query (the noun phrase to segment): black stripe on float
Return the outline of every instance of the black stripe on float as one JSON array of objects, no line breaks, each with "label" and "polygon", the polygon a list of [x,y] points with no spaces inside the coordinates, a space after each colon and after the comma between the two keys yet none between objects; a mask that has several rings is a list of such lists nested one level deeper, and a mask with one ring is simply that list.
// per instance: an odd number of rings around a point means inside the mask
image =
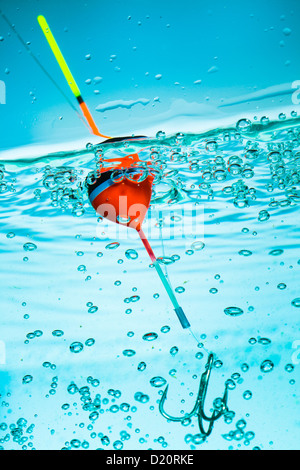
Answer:
[{"label": "black stripe on float", "polygon": [[132,141],[140,139],[147,139],[147,137],[145,136],[126,136],[122,137],[116,137],[108,139],[100,143],[102,144],[106,143],[110,143],[126,141]]},{"label": "black stripe on float", "polygon": [[80,95],[76,97],[79,104],[85,103],[84,102],[84,101],[81,95]]},{"label": "black stripe on float", "polygon": [[101,184],[110,179],[113,172],[114,171],[108,171],[101,173],[100,177],[96,179],[96,181],[92,184],[87,184],[88,189],[88,193],[89,197],[90,195],[93,191],[95,189]]}]

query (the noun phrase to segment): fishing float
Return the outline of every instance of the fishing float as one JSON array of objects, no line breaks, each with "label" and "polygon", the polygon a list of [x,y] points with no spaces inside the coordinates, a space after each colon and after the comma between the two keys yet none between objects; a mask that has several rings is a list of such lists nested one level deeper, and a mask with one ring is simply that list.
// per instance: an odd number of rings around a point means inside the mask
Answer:
[{"label": "fishing float", "polygon": [[[178,302],[172,287],[164,273],[142,228],[142,224],[150,206],[154,176],[151,174],[151,170],[145,169],[145,163],[140,160],[138,153],[121,158],[118,164],[114,163],[111,167],[102,167],[98,176],[92,181],[86,181],[90,203],[97,213],[113,222],[136,230],[144,246],[174,308],[177,317],[183,329],[189,328],[191,333],[190,324],[182,308]],[[92,134],[106,139],[101,144],[124,141],[129,141],[144,138],[144,136],[128,137],[109,137],[100,132],[95,122],[70,69],[44,16],[39,14],[37,21],[69,86],[79,105],[87,126]],[[0,9],[1,15],[39,66],[61,93],[78,115],[77,110],[66,95],[19,34],[14,26]],[[116,171],[119,171],[118,178],[115,177]],[[126,205],[123,203],[126,198]]]}]

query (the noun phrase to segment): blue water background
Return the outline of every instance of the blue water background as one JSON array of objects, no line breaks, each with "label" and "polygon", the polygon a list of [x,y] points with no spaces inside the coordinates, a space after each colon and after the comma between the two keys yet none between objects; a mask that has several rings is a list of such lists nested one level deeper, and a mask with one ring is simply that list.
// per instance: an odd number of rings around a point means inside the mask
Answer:
[{"label": "blue water background", "polygon": [[[136,1],[116,2],[82,1],[51,2],[30,0],[26,2],[1,1],[1,7],[24,40],[68,96],[72,99],[69,90],[36,20],[37,15],[43,14],[49,23],[83,95],[102,133],[111,136],[131,134],[141,130],[150,130],[154,136],[163,120],[166,131],[189,131],[193,122],[194,130],[199,130],[214,118],[222,121],[236,113],[254,113],[260,110],[261,102],[245,103],[231,109],[218,107],[235,98],[270,87],[285,84],[291,92],[291,83],[300,77],[298,54],[300,5],[296,0],[267,2],[256,0],[243,4],[238,1],[190,1],[184,2]],[[0,79],[6,83],[6,105],[1,107],[1,148],[44,142],[48,144],[86,138],[86,128],[54,86],[34,62],[5,22],[1,18],[1,35],[4,39],[0,44],[1,64]],[[95,112],[96,106],[115,100],[137,100],[141,98],[150,100],[149,106],[137,105],[130,110],[118,109],[108,113]],[[270,97],[264,107],[272,108],[291,104],[290,96]],[[102,77],[102,82],[94,83],[94,77]],[[201,79],[201,84],[193,84]],[[86,80],[92,80],[87,86]],[[168,122],[173,119],[168,129]]]}]

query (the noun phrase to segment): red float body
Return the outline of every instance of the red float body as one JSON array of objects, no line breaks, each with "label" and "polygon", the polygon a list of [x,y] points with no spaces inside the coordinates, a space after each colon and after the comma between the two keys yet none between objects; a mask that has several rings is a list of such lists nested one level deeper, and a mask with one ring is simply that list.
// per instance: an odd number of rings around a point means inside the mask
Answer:
[{"label": "red float body", "polygon": [[[123,158],[106,160],[105,163],[114,162],[114,165],[102,169],[99,178],[91,185],[89,185],[89,195],[91,203],[98,214],[116,223],[135,229],[139,231],[148,209],[150,205],[154,176],[148,173],[145,179],[138,181],[138,173],[146,170],[140,160],[138,154],[132,154]],[[116,170],[128,171],[131,178],[129,179],[125,177],[119,182],[114,182],[111,177]],[[135,172],[137,172],[137,178],[135,178]],[[141,166],[139,166],[139,162],[141,162]]]}]

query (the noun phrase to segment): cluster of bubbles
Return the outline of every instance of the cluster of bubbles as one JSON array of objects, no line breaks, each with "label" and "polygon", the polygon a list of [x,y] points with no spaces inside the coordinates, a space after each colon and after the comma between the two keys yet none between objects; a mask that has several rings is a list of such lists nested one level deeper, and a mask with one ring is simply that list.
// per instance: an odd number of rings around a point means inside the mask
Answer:
[{"label": "cluster of bubbles", "polygon": [[[278,141],[273,138],[272,142],[256,139],[261,127],[267,130],[269,122],[266,118],[255,124],[247,119],[240,120],[235,128],[196,138],[181,133],[170,139],[162,132],[158,133],[156,141],[150,142],[149,148],[143,151],[143,157],[151,162],[151,172],[155,178],[154,183],[153,201],[172,204],[184,198],[193,200],[197,204],[204,196],[210,201],[219,198],[229,199],[238,210],[247,207],[256,201],[258,189],[254,185],[263,183],[254,180],[255,173],[263,163],[268,172],[262,187],[270,197],[268,207],[257,212],[258,223],[268,222],[274,209],[296,204],[300,202],[300,154],[299,148],[300,132],[292,128],[278,132]],[[95,424],[104,412],[126,414],[127,422],[138,407],[150,402],[150,395],[138,390],[133,397],[135,405],[118,401],[122,395],[120,390],[109,389],[105,398],[92,390],[100,385],[100,380],[89,376],[86,385],[80,386],[71,381],[67,389],[68,395],[78,396],[82,410],[88,414],[88,428],[92,438],[99,438],[99,445],[104,448],[123,449],[125,441],[130,440],[130,434],[122,429],[119,439],[113,440],[105,433],[95,431]],[[64,212],[68,210],[76,217],[84,216],[86,199],[85,172],[67,166],[53,167],[47,165],[43,170],[43,191],[50,191],[51,206]],[[24,448],[33,448],[32,437],[33,424],[28,425],[23,417],[11,425],[0,423],[0,430],[7,433],[0,440],[0,446],[12,439]],[[236,429],[222,436],[227,441],[243,441],[245,446],[249,445],[255,436],[253,431],[246,431],[246,421],[241,419],[236,424]],[[120,146],[89,146],[87,150],[95,154],[96,175],[102,167],[104,159],[117,149],[120,153]],[[84,342],[74,341],[68,346],[71,353],[76,355],[96,343],[93,337]],[[240,372],[234,372],[226,382],[228,389],[233,390],[244,382]],[[74,438],[64,444],[66,449],[89,448],[89,441]],[[259,363],[259,371],[265,375],[275,370],[274,362],[268,357]],[[149,379],[150,386],[158,390],[167,384],[166,378],[156,375]],[[0,193],[15,190],[5,182],[5,168],[0,164]],[[245,313],[239,306],[229,306],[224,309],[225,316],[237,317]],[[187,444],[198,445],[204,441],[201,434],[187,434],[184,439]],[[159,263],[166,266],[179,261],[180,255],[159,257]],[[185,254],[190,255],[206,247],[203,242],[196,240]],[[271,345],[269,337],[249,338],[249,344]],[[27,332],[25,343],[43,336],[41,329]],[[112,177],[116,182],[133,176],[129,172],[114,172]],[[36,251],[38,247],[34,242],[27,242],[22,246],[26,254]],[[142,336],[143,341],[156,341],[159,337],[158,333],[151,331]],[[125,251],[125,259],[138,260],[138,253],[133,248]],[[51,379],[49,395],[55,395],[58,383],[58,376]],[[104,246],[108,252],[120,248],[120,242],[114,241]],[[29,386],[34,379],[33,375],[27,374],[22,377],[22,385]],[[135,294],[124,299],[125,304],[138,302],[141,296]],[[224,414],[225,423],[231,424],[235,416],[233,410]],[[269,252],[270,257],[280,256],[284,251],[277,246]],[[98,307],[92,302],[86,303],[88,313],[97,313]],[[252,400],[253,392],[247,389],[241,393],[245,400]],[[122,355],[130,358],[137,353],[132,349],[123,349]],[[137,372],[144,372],[148,366],[145,361],[139,361]],[[61,407],[65,413],[71,413],[71,403],[65,402]],[[175,344],[168,352],[173,358],[180,352]],[[250,257],[253,251],[244,249],[239,251],[239,256]],[[300,297],[290,300],[292,307],[300,308]],[[61,329],[52,330],[53,338],[65,335]],[[143,166],[137,180],[143,180],[148,170]],[[155,440],[164,447],[169,445],[161,435]],[[294,369],[294,364],[285,364],[285,370],[290,374]],[[40,199],[42,195],[41,189],[34,189],[35,199]],[[42,366],[54,370],[56,365],[45,361]],[[186,289],[182,286],[176,286],[176,292],[181,295]],[[241,367],[242,372],[247,372],[251,366],[245,363]],[[278,290],[285,290],[286,284],[282,282],[277,285]],[[87,267],[81,263],[77,269],[85,273]],[[169,371],[169,376],[175,376],[177,370],[172,367]],[[171,328],[167,325],[161,328],[162,333],[168,332]],[[222,367],[222,362],[218,358],[213,367]],[[198,359],[204,358],[201,350],[194,355]],[[15,234],[9,231],[6,238],[14,238]],[[127,144],[123,144],[122,153],[126,155]],[[216,293],[218,289],[211,289],[210,293]],[[96,254],[102,258],[103,251]],[[84,255],[80,250],[76,256]],[[120,281],[116,280],[115,285],[120,285]],[[132,312],[129,307],[125,313]],[[279,200],[274,198],[280,193]]]},{"label": "cluster of bubbles", "polygon": [[5,450],[4,444],[6,444],[12,441],[14,446],[20,446],[22,450],[35,450],[33,442],[34,437],[33,433],[35,426],[33,423],[29,423],[24,417],[20,417],[16,422],[9,425],[4,422],[0,423],[0,431],[6,434],[0,438],[0,450]]},{"label": "cluster of bubbles", "polygon": [[6,170],[4,164],[0,164],[0,194],[6,193],[8,192],[15,193],[16,191],[14,184],[16,180],[15,178],[11,178],[9,184],[6,180],[6,175],[7,177]]},{"label": "cluster of bubbles", "polygon": [[27,333],[26,336],[27,339],[25,340],[25,344],[28,344],[29,342],[29,340],[31,340],[35,338],[41,337],[43,335],[43,331],[41,330],[35,330],[35,331]]},{"label": "cluster of bubbles", "polygon": [[[105,397],[98,393],[94,393],[92,389],[99,387],[100,383],[99,379],[87,376],[87,385],[79,386],[74,382],[70,383],[67,388],[67,392],[72,396],[72,405],[66,401],[61,407],[66,413],[71,414],[71,406],[76,407],[78,402],[73,402],[74,396],[78,395],[79,397],[82,410],[88,414],[89,424],[86,426],[90,434],[91,439],[96,440],[99,446],[98,449],[106,449],[110,446],[116,450],[122,450],[124,446],[124,442],[131,438],[131,434],[125,430],[120,431],[120,437],[113,441],[105,432],[95,432],[101,425],[101,421],[97,422],[103,414],[108,412],[113,414],[120,413],[124,416],[128,428],[132,428],[132,416],[137,410],[137,406],[121,400],[122,396],[122,392],[118,389],[108,389]],[[64,449],[85,448],[89,448],[90,444],[85,440],[82,441],[76,438],[65,443]],[[150,399],[148,395],[142,392],[135,392],[133,399],[141,405],[148,403]],[[85,427],[84,421],[78,426],[81,428]],[[139,433],[140,429],[136,428],[134,433]],[[145,442],[145,438],[140,438],[141,443]],[[155,409],[152,405],[151,410]]]},{"label": "cluster of bubbles", "polygon": [[84,345],[90,347],[94,345],[95,343],[95,339],[93,338],[88,338],[83,345],[83,342],[77,341],[72,342],[70,346],[69,345],[70,352],[76,354],[80,353],[84,349]]},{"label": "cluster of bubbles", "polygon": [[[252,431],[247,431],[246,429],[247,423],[245,419],[240,419],[236,422],[235,427],[235,429],[230,431],[227,433],[222,435],[223,438],[228,441],[235,441],[239,442],[243,441],[244,446],[248,446],[252,443],[251,442],[255,437],[255,433]],[[259,450],[259,446],[255,446],[254,445],[253,450]]]},{"label": "cluster of bubbles", "polygon": [[[159,334],[155,332],[151,331],[146,333],[142,335],[142,340],[149,342],[155,341],[159,338]],[[157,377],[153,377],[150,381],[151,386],[158,388],[166,384],[166,380],[162,377],[158,376]],[[136,351],[132,349],[123,349],[123,355],[127,357],[131,357],[135,355]],[[147,364],[143,361],[141,361],[138,366],[138,371],[145,371]],[[173,346],[170,350],[171,356],[175,356],[178,353],[179,349],[177,346]],[[165,334],[170,331],[170,326],[165,325],[161,327],[160,331]],[[203,353],[197,353],[195,357],[199,359],[203,357]],[[131,331],[126,334],[130,337],[134,336],[134,332]],[[199,343],[198,347],[202,347],[202,343]]]},{"label": "cluster of bubbles", "polygon": [[[89,432],[93,445],[99,445],[98,449],[106,449],[111,448],[115,450],[123,449],[127,441],[131,439],[131,433],[126,430],[120,431],[120,437],[113,440],[104,432],[99,431],[102,422],[99,418],[105,413],[111,413],[115,415],[119,413],[123,416],[128,428],[132,427],[132,416],[140,406],[144,406],[150,402],[150,395],[141,391],[136,391],[133,396],[133,403],[122,400],[122,390],[110,388],[103,394],[96,391],[100,384],[100,380],[92,376],[87,376],[85,384],[79,385],[71,380],[66,390],[71,399],[63,402],[61,406],[62,411],[69,416],[73,414],[73,408],[77,410],[78,404],[87,415],[88,422],[81,421],[78,428],[86,428]],[[0,423],[0,431],[8,431],[0,438],[0,448],[8,444],[10,440],[20,445],[24,449],[33,448],[31,433],[35,425],[27,425],[25,418],[20,418],[15,424]],[[256,434],[252,431],[246,431],[246,423],[245,419],[239,419],[236,424],[236,428],[221,436],[227,441],[237,442],[239,447],[243,442],[244,446],[251,445]],[[242,385],[244,381],[241,373],[236,371],[225,381],[227,389],[231,391]],[[75,437],[69,441],[65,442],[63,449],[73,449],[77,448],[88,449],[92,443],[85,439],[81,440]],[[200,433],[193,434],[189,433],[185,435],[185,441],[192,449],[205,442],[205,437]],[[157,375],[148,380],[153,388],[159,390],[167,384],[167,380],[163,377]],[[275,367],[273,362],[269,359],[264,359],[259,366],[260,371],[265,374],[272,372]],[[271,339],[264,337],[250,338],[249,343],[267,346],[271,345]],[[58,375],[52,377],[48,397],[55,394],[58,384]],[[235,417],[235,411],[227,410],[224,414],[224,422],[228,425],[232,423]],[[160,335],[154,332],[147,332],[142,337],[143,341],[156,341]],[[164,448],[169,446],[163,435],[153,440]],[[34,376],[28,374],[23,377],[22,384],[30,386]],[[252,390],[244,390],[242,396],[246,401],[252,398]],[[173,357],[180,353],[178,346],[172,346],[169,352]],[[289,362],[284,368],[287,373],[292,373],[296,367]],[[56,365],[49,362],[44,362],[43,367],[52,370],[56,370]],[[137,367],[138,372],[144,371],[147,367],[145,362],[140,362]],[[219,369],[223,366],[223,362],[217,358],[214,362],[214,368]],[[250,368],[249,364],[242,363],[241,368],[242,373],[246,374]],[[166,325],[161,328],[161,333],[166,333],[170,331],[170,327]],[[62,330],[53,330],[52,335],[63,336]],[[216,398],[213,404],[214,409],[218,409],[220,399]],[[174,376],[177,369],[170,369],[169,375]],[[142,436],[138,441],[142,444],[148,441]],[[149,409],[154,411],[155,407],[151,404]],[[204,344],[200,343],[197,347],[201,348]],[[74,397],[78,397],[78,401],[74,401]],[[188,426],[190,421],[182,425]],[[137,428],[134,433],[141,432]],[[256,445],[253,449],[260,449]],[[127,333],[132,336],[133,332]]]},{"label": "cluster of bubbles", "polygon": [[[86,199],[86,182],[93,183],[105,168],[107,159],[115,158],[117,153],[120,158],[132,153],[132,145],[136,146],[135,151],[139,152],[141,161],[133,173],[130,168],[125,171],[119,170],[113,171],[111,177],[115,183],[127,178],[136,182],[143,181],[150,172],[154,177],[154,186],[152,200],[153,204],[166,203],[173,204],[185,198],[190,199],[196,203],[206,197],[209,201],[222,198],[231,201],[236,208],[241,209],[248,207],[256,202],[258,180],[254,178],[256,170],[263,164],[267,172],[264,176],[264,191],[269,200],[269,208],[262,209],[258,214],[258,220],[263,223],[271,218],[269,210],[299,203],[300,193],[298,187],[300,180],[300,169],[299,132],[291,119],[291,128],[280,129],[280,121],[284,120],[281,115],[278,122],[278,130],[276,135],[276,126],[265,117],[258,123],[245,118],[239,120],[234,128],[218,130],[197,136],[180,133],[168,138],[162,130],[158,132],[155,139],[145,139],[145,142],[135,143],[121,142],[102,145],[87,144],[87,152],[93,154],[95,169],[78,171],[73,168],[64,166],[54,167],[48,165],[44,167],[43,185],[50,193],[51,205],[64,211],[68,209],[77,217],[84,215]],[[272,126],[272,139],[257,138],[267,132],[269,126]],[[280,200],[275,200],[275,193],[280,193]],[[40,197],[40,193],[35,193],[36,197]],[[291,117],[296,118],[294,112]]]},{"label": "cluster of bubbles", "polygon": [[[63,166],[55,168],[47,165],[44,169],[43,184],[44,188],[51,191],[50,192],[51,205],[56,208],[60,208],[64,212],[69,209],[70,209],[73,215],[78,217],[83,215],[85,211],[84,208],[84,203],[83,186],[82,182],[78,179],[77,172],[74,168],[65,167]],[[41,197],[39,192],[38,197]],[[37,196],[36,192],[34,196]]]},{"label": "cluster of bubbles", "polygon": [[46,395],[46,399],[47,398],[56,394],[56,390],[58,385],[58,376],[53,376],[51,382],[49,392],[50,393]]},{"label": "cluster of bubbles", "polygon": [[[99,418],[99,412],[101,405],[101,398],[99,394],[94,395],[96,396],[92,400],[91,393],[91,388],[87,385],[79,387],[72,381],[67,388],[68,393],[73,395],[79,392],[82,409],[89,412],[89,418],[92,422]],[[87,382],[93,387],[98,387],[100,383],[99,379],[96,379],[90,376],[87,378]],[[62,407],[64,410],[68,409],[70,405],[66,403]]]}]

